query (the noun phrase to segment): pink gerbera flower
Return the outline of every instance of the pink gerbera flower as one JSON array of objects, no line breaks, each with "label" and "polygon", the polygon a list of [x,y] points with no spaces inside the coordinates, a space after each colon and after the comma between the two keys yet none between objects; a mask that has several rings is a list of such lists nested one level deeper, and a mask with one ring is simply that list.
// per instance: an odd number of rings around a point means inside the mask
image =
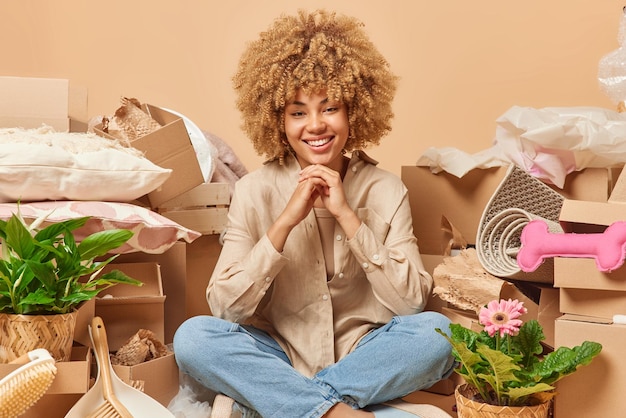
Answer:
[{"label": "pink gerbera flower", "polygon": [[499,303],[495,300],[488,303],[486,307],[481,308],[479,315],[479,322],[483,325],[486,332],[492,337],[499,331],[501,338],[506,334],[513,336],[518,334],[522,321],[518,318],[527,311],[522,302],[515,300],[508,299],[508,300],[501,299]]}]

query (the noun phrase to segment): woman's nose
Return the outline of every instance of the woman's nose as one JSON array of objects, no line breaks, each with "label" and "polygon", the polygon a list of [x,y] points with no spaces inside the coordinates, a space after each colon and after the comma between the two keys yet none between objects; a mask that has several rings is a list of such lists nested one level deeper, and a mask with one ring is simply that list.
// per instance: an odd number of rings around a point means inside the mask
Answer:
[{"label": "woman's nose", "polygon": [[307,129],[312,132],[318,132],[322,131],[326,129],[326,124],[324,120],[322,115],[317,115],[314,114],[309,118],[309,122],[307,126]]}]

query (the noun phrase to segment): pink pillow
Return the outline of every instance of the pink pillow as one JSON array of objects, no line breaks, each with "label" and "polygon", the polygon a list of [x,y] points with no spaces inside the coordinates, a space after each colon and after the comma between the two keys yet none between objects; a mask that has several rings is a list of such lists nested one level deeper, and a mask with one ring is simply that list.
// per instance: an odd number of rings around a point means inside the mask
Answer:
[{"label": "pink pillow", "polygon": [[620,221],[612,223],[603,233],[569,233],[555,234],[549,233],[548,226],[544,220],[532,220],[524,228],[520,237],[521,247],[517,257],[517,263],[524,272],[532,272],[542,263],[545,258],[556,257],[585,258],[594,258],[599,271],[610,272],[620,267],[623,263],[626,253],[626,222]]},{"label": "pink pillow", "polygon": [[[77,240],[98,231],[110,229],[127,229],[134,232],[133,237],[123,246],[113,252],[122,253],[142,252],[152,254],[159,254],[164,252],[181,239],[189,243],[202,235],[198,232],[189,229],[147,208],[127,203],[92,201],[43,201],[45,202],[20,203],[19,210],[25,220],[31,221],[51,211],[46,223],[52,223],[85,216],[91,216],[87,223],[75,233]],[[0,219],[7,220],[17,209],[17,203],[0,203]]]}]

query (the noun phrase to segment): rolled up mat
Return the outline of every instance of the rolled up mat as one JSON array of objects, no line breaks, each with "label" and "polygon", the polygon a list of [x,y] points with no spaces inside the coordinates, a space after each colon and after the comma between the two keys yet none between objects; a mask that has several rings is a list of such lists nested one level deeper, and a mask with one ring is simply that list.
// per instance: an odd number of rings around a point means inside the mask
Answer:
[{"label": "rolled up mat", "polygon": [[497,277],[544,283],[554,283],[553,259],[548,259],[536,270],[532,272],[523,272],[517,263],[516,257],[521,245],[520,238],[523,229],[532,219],[542,219],[548,224],[550,232],[559,233],[563,231],[558,222],[560,212],[564,199],[559,193],[515,165],[511,165],[508,171],[485,208],[481,217],[476,239],[476,248],[478,259],[485,270],[491,274]]}]

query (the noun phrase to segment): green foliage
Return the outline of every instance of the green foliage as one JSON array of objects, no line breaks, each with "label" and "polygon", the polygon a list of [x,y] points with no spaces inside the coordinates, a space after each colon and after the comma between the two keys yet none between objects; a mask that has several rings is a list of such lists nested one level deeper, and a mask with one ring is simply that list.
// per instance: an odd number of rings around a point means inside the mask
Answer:
[{"label": "green foliage", "polygon": [[561,347],[544,356],[541,342],[545,337],[541,326],[535,319],[522,324],[516,336],[506,335],[502,339],[497,332],[492,338],[484,331],[476,332],[457,324],[450,324],[450,337],[440,329],[435,330],[448,340],[452,347],[452,352],[459,364],[455,371],[465,379],[466,383],[476,388],[483,401],[491,404],[516,406],[536,404],[544,402],[556,395],[554,384],[562,378],[576,371],[579,366],[588,365],[601,351],[602,347],[599,343],[586,341],[579,346],[572,348]]},{"label": "green foliage", "polygon": [[6,221],[0,219],[0,312],[20,314],[50,314],[70,312],[83,302],[94,298],[99,292],[120,283],[142,286],[141,282],[127,276],[117,269],[105,274],[100,274],[102,269],[118,256],[114,255],[100,261],[96,260],[127,242],[133,235],[132,231],[118,229],[101,231],[88,236],[77,244],[73,232],[84,225],[90,217],[78,218],[52,224],[40,229],[46,217],[41,217],[28,226],[19,212]]}]

